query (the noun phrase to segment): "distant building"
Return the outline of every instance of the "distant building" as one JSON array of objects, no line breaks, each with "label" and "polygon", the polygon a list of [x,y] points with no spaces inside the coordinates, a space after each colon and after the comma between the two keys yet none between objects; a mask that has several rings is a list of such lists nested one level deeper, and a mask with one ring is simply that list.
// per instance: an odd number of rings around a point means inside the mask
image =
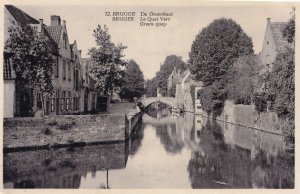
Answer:
[{"label": "distant building", "polygon": [[181,75],[176,85],[176,98],[178,106],[185,110],[186,111],[190,112],[201,113],[202,109],[202,108],[198,92],[202,87],[202,82],[198,82],[192,79],[192,75],[189,69],[184,72]]},{"label": "distant building", "polygon": [[[180,76],[181,71],[180,69],[176,69],[176,67],[174,67],[174,68],[167,80],[168,81],[167,90],[167,95],[170,96],[175,95],[175,90],[176,84],[180,78],[181,74]],[[174,87],[174,94],[172,94],[172,87]]]},{"label": "distant building", "polygon": [[160,97],[162,96],[160,87],[158,85],[157,89],[157,93],[156,91],[157,95],[155,96]]},{"label": "distant building", "polygon": [[105,111],[107,110],[108,102],[108,98],[103,96],[98,96],[94,89],[95,85],[95,81],[94,77],[90,72],[90,71],[92,64],[92,60],[89,58],[83,58],[82,60],[83,74],[83,83],[84,88],[82,106],[84,114],[85,113],[101,111]]},{"label": "distant building", "polygon": [[263,69],[264,73],[266,71],[271,71],[273,67],[273,64],[275,60],[277,55],[280,53],[286,52],[289,44],[286,38],[284,38],[283,33],[288,23],[286,22],[271,22],[271,18],[267,18],[267,25],[266,29],[265,34],[262,50],[259,55],[260,55],[260,58],[261,62],[265,68]]}]

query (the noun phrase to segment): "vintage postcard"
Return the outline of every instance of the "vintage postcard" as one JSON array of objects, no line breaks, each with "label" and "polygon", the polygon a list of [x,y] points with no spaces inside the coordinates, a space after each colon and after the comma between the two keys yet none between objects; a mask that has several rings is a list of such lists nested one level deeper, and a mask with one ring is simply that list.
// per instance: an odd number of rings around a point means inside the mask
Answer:
[{"label": "vintage postcard", "polygon": [[221,192],[225,189],[260,189],[262,193],[268,189],[290,192],[296,192],[295,129],[297,125],[295,117],[295,77],[296,71],[295,58],[297,16],[298,10],[297,3],[273,2],[209,2],[199,1],[154,3],[149,2],[51,1],[39,2],[5,1],[2,5],[2,31],[4,39],[1,46],[3,57],[1,70],[2,86],[3,150],[3,193],[25,192],[29,189],[189,189],[193,191],[200,189],[218,189],[213,192]]}]

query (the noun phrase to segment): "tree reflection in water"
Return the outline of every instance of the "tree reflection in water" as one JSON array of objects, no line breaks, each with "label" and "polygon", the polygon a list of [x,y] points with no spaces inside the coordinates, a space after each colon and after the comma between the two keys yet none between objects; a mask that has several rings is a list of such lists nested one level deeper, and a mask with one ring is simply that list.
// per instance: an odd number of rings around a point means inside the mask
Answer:
[{"label": "tree reflection in water", "polygon": [[[269,154],[264,150],[260,149],[261,145],[253,145],[252,149],[257,149],[261,150],[256,150],[253,158],[253,150],[241,147],[238,144],[233,146],[224,142],[224,134],[221,126],[214,120],[208,120],[205,126],[201,126],[200,135],[201,140],[198,145],[198,149],[192,152],[192,157],[188,165],[189,176],[191,181],[192,188],[251,188],[255,187],[262,188],[293,188],[293,168],[287,165],[284,159],[280,156]],[[260,144],[262,142],[256,141]]]}]

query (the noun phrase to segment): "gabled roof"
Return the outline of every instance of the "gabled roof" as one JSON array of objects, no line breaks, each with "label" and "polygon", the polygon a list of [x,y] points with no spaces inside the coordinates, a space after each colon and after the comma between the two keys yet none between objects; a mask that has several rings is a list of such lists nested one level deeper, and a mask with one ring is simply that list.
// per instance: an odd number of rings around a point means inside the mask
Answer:
[{"label": "gabled roof", "polygon": [[23,25],[32,24],[39,24],[39,21],[30,16],[21,10],[12,5],[5,5],[5,6],[10,13],[19,24],[25,26]]},{"label": "gabled roof", "polygon": [[70,44],[70,48],[72,51],[74,44],[74,43],[72,44]]},{"label": "gabled roof", "polygon": [[184,71],[180,76],[177,82],[177,83],[181,83],[184,77],[188,74],[189,70],[190,69],[188,69]]},{"label": "gabled roof", "polygon": [[284,37],[283,34],[284,31],[287,26],[288,23],[286,22],[271,22],[270,24],[271,30],[272,30],[275,43],[276,47],[278,52],[281,52],[286,51],[286,46],[287,48],[288,44],[287,38]]},{"label": "gabled roof", "polygon": [[174,72],[175,70],[174,68],[173,70],[170,75],[169,74],[168,80],[172,79],[172,76],[176,73]]},{"label": "gabled roof", "polygon": [[[12,5],[5,5],[5,6],[12,16],[13,16],[17,23],[18,23],[22,26],[25,26],[29,24],[39,24],[40,22],[34,18],[30,16],[21,10]],[[45,29],[44,31],[44,35],[48,38],[49,42],[49,47],[52,53],[54,54],[58,54],[57,47],[57,45],[50,35]],[[44,28],[46,28],[46,25],[43,25]]]},{"label": "gabled roof", "polygon": [[59,42],[63,26],[46,26],[45,28],[46,30],[57,45],[59,45]]}]

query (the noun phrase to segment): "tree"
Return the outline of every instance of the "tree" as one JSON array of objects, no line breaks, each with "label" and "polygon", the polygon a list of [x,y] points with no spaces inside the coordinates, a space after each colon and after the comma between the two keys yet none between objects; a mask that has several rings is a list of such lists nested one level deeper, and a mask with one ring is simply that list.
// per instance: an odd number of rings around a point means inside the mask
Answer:
[{"label": "tree", "polygon": [[144,86],[144,77],[143,73],[140,69],[138,64],[133,60],[130,60],[125,70],[124,83],[124,84],[121,89],[120,93],[120,97],[123,98],[128,99],[132,99],[135,97],[139,98],[140,97],[144,94],[145,91]]},{"label": "tree", "polygon": [[295,7],[292,8],[291,17],[288,23],[286,28],[285,29],[283,34],[285,38],[286,37],[289,43],[293,43],[294,45],[295,33]]},{"label": "tree", "polygon": [[[51,50],[49,47],[49,39],[41,33],[39,33],[35,30],[29,26],[19,26],[14,23],[8,30],[9,34],[9,38],[5,41],[4,52],[9,53],[13,66],[15,74],[16,86],[18,88],[32,87],[33,89],[38,90],[42,93],[42,97],[44,100],[44,97],[51,94],[53,90],[52,80],[53,72],[53,67],[54,61]],[[45,112],[45,106],[42,104],[44,110]],[[42,99],[42,103],[45,101]]]},{"label": "tree", "polygon": [[147,97],[156,97],[157,93],[157,82],[156,77],[155,77],[151,79],[146,81],[146,93]]},{"label": "tree", "polygon": [[252,41],[237,23],[231,19],[221,18],[214,21],[200,31],[193,43],[189,55],[189,59],[188,63],[190,70],[196,81],[202,81],[204,85],[203,89],[200,92],[200,100],[204,109],[209,112],[220,112],[224,105],[224,103],[227,97],[227,91],[226,87],[228,80],[228,72],[232,67],[235,60],[241,56],[253,54],[253,45]]},{"label": "tree", "polygon": [[279,117],[288,120],[283,130],[286,140],[289,143],[294,147],[295,118],[295,55],[294,50],[290,49],[288,52],[279,54],[276,59],[274,63],[274,69],[271,71],[268,82],[267,80],[268,88],[267,93],[269,101],[271,101],[271,108],[277,113]]},{"label": "tree", "polygon": [[217,81],[210,85],[202,87],[204,88],[199,91],[200,100],[202,105],[203,110],[210,114],[213,113],[213,116],[217,116],[223,109],[224,105],[224,102],[227,97],[227,93],[226,86],[221,83],[222,82]]},{"label": "tree", "polygon": [[243,55],[253,54],[253,44],[251,39],[234,20],[230,19],[221,18],[213,21],[207,27],[203,28],[194,41],[189,55],[189,60],[188,64],[192,74],[195,75],[195,79],[198,81],[202,81],[206,85],[211,85],[214,81],[223,79],[225,77],[228,70],[232,66],[234,59],[235,59]]},{"label": "tree", "polygon": [[112,91],[117,91],[122,86],[123,82],[124,71],[122,67],[126,66],[127,62],[123,59],[124,55],[123,54],[123,50],[127,48],[120,43],[116,45],[111,41],[111,37],[105,24],[103,28],[99,25],[95,30],[93,35],[95,38],[97,46],[89,49],[89,54],[93,62],[91,66],[90,73],[94,76],[95,82],[95,90],[97,94],[104,95],[110,95]]},{"label": "tree", "polygon": [[161,94],[164,96],[166,96],[168,92],[168,85],[167,87],[168,81],[167,81],[175,66],[176,68],[177,69],[183,71],[187,69],[187,66],[185,62],[183,62],[181,57],[179,56],[173,55],[169,55],[171,56],[167,56],[163,64],[162,66],[161,64],[160,70],[156,75],[158,87],[160,87]]},{"label": "tree", "polygon": [[261,67],[259,64],[259,60],[256,56],[252,55],[248,55],[246,56],[242,56],[237,59],[234,63],[233,66],[229,71],[227,76],[228,78],[227,88],[228,94],[228,98],[232,100],[237,104],[250,104],[253,99],[253,95],[255,91],[256,87],[257,75]]}]

